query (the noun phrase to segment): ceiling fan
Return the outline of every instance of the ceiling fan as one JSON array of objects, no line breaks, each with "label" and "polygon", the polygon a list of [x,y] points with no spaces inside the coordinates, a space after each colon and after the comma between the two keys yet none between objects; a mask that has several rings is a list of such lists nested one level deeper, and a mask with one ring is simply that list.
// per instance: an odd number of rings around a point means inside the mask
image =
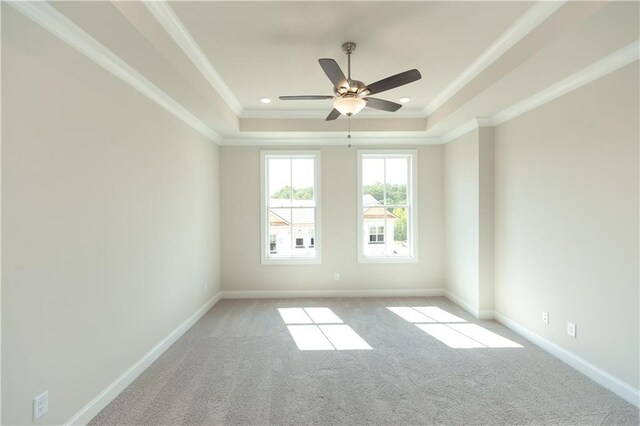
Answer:
[{"label": "ceiling fan", "polygon": [[326,121],[336,120],[341,114],[351,117],[361,111],[365,106],[376,109],[392,112],[397,111],[402,105],[391,101],[369,97],[371,95],[383,92],[419,80],[421,76],[420,72],[416,69],[409,70],[366,85],[361,81],[351,79],[351,65],[350,56],[355,50],[356,44],[352,42],[342,44],[342,50],[347,54],[348,64],[348,73],[346,77],[336,61],[330,58],[319,58],[319,63],[325,73],[334,86],[334,95],[312,95],[290,96],[280,96],[279,100],[318,100],[333,99],[333,109],[327,117]]}]

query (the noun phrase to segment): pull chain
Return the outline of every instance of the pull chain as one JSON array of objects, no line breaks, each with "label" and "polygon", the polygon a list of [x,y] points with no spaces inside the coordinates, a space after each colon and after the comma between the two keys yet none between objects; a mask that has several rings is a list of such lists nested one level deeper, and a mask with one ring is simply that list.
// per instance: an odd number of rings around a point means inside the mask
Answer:
[{"label": "pull chain", "polygon": [[348,147],[351,148],[351,140],[350,142],[351,136],[351,125],[350,127],[351,114],[350,114],[347,116],[348,120],[348,133],[347,137],[348,141]]}]

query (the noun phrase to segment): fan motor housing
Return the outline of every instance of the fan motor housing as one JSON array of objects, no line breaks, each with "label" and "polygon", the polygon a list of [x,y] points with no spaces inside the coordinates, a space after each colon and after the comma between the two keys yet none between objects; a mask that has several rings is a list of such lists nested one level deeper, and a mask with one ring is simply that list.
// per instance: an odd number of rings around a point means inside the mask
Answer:
[{"label": "fan motor housing", "polygon": [[362,81],[355,80],[351,79],[353,80],[348,81],[346,86],[334,87],[334,93],[339,96],[342,96],[346,94],[361,94],[365,90],[366,86]]}]

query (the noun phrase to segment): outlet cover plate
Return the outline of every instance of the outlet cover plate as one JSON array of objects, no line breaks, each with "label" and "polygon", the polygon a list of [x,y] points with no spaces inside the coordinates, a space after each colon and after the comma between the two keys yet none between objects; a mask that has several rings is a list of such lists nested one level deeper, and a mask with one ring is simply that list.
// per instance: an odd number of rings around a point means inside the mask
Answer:
[{"label": "outlet cover plate", "polygon": [[46,391],[41,394],[35,397],[33,401],[33,419],[34,421],[38,419],[44,415],[48,412],[48,391]]},{"label": "outlet cover plate", "polygon": [[567,334],[572,337],[575,338],[576,338],[577,331],[577,327],[575,323],[569,322],[567,322]]}]

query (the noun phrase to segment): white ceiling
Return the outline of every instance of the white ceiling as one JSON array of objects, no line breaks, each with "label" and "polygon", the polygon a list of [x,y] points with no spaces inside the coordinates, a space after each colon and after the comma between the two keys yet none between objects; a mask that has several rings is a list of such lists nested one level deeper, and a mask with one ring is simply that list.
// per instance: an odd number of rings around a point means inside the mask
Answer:
[{"label": "white ceiling", "polygon": [[328,57],[336,59],[346,73],[347,63],[341,45],[347,41],[355,41],[358,49],[352,56],[352,77],[368,83],[414,68],[422,72],[423,78],[419,81],[378,96],[395,101],[404,96],[410,96],[413,100],[405,107],[413,109],[422,109],[469,65],[470,61],[502,34],[531,4],[527,2],[305,2],[171,2],[171,6],[246,110],[267,108],[258,101],[261,96],[273,98],[270,109],[300,109],[331,110],[330,101],[289,102],[276,100],[279,95],[312,94],[332,95],[332,85],[319,66],[318,58]]},{"label": "white ceiling", "polygon": [[[118,77],[143,82],[133,86],[156,102],[157,96],[169,100],[175,114],[218,142],[229,143],[328,143],[344,134],[347,120],[323,121],[332,106],[330,101],[278,101],[277,95],[331,94],[331,84],[317,63],[319,57],[334,57],[346,71],[346,58],[340,44],[353,40],[358,46],[352,58],[352,76],[367,83],[416,67],[424,75],[420,81],[376,96],[396,101],[406,95],[413,99],[395,114],[367,109],[352,120],[353,137],[377,138],[386,143],[441,143],[475,118],[501,116],[515,104],[535,104],[535,98],[560,82],[568,88],[579,75],[582,85],[601,74],[603,68],[619,66],[638,60],[639,2],[404,2],[388,1],[320,2],[298,1],[180,2],[144,4],[140,2],[56,2],[14,7],[89,57],[108,53],[132,68],[133,77]],[[275,99],[267,105],[258,102],[262,95]],[[79,49],[78,39],[93,48]],[[597,70],[590,77],[583,74],[589,69]]]}]

